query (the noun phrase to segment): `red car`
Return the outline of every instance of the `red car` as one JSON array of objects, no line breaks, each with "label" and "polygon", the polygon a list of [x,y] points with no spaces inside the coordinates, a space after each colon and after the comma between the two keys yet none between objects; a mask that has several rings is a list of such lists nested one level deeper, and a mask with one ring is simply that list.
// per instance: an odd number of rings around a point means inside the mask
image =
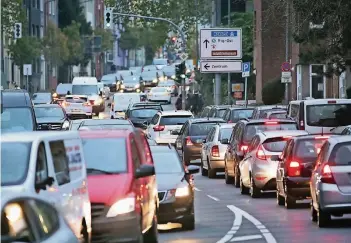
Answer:
[{"label": "red car", "polygon": [[88,187],[91,204],[92,230],[92,242],[158,242],[157,222],[158,198],[154,167],[149,145],[144,136],[140,136],[140,131],[120,130],[111,130],[107,131],[102,130],[98,131],[84,131],[80,132],[83,143],[84,154],[87,165],[88,181]]}]

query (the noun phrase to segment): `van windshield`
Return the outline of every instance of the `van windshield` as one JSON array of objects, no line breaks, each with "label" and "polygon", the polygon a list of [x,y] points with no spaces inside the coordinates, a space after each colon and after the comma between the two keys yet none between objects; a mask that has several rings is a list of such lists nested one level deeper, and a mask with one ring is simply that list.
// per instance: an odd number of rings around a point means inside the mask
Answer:
[{"label": "van windshield", "polygon": [[325,127],[334,127],[351,125],[351,116],[349,115],[351,111],[351,104],[325,104],[321,105],[310,105],[306,106],[306,122],[308,126]]},{"label": "van windshield", "polygon": [[30,109],[31,108],[22,107],[20,108],[3,108],[0,119],[1,119],[1,131],[2,133],[13,132],[17,132],[32,131],[36,129],[34,129],[33,120],[33,115]]},{"label": "van windshield", "polygon": [[1,163],[1,186],[22,184],[25,179],[27,175],[30,154],[31,148],[31,142],[1,142],[1,154],[2,158]]},{"label": "van windshield", "polygon": [[98,93],[98,86],[96,85],[73,85],[72,88],[72,94],[75,95],[97,95]]}]

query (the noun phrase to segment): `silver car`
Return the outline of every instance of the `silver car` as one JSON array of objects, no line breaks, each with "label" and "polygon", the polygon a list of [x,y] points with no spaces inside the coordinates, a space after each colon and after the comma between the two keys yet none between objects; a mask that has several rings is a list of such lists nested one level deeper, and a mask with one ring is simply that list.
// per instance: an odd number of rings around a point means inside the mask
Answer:
[{"label": "silver car", "polygon": [[227,144],[222,144],[222,140],[228,140],[231,136],[233,129],[234,124],[220,124],[213,127],[208,134],[202,146],[201,153],[201,171],[203,176],[208,175],[209,178],[214,178],[217,172],[221,172],[224,171],[224,158],[227,147]]},{"label": "silver car", "polygon": [[351,136],[338,136],[336,137],[330,137],[323,145],[318,156],[315,168],[312,173],[310,186],[312,199],[311,208],[311,217],[312,221],[317,221],[319,227],[327,227],[331,222],[331,215],[336,216],[343,216],[343,214],[351,214]]},{"label": "silver car", "polygon": [[53,243],[59,242],[66,243],[78,243],[78,240],[69,226],[63,217],[52,205],[39,197],[34,195],[24,194],[17,195],[13,194],[2,193],[1,198],[1,242],[30,242]]},{"label": "silver car", "polygon": [[250,193],[251,197],[256,198],[260,196],[262,191],[275,190],[276,188],[276,174],[279,156],[284,149],[287,140],[293,136],[305,135],[309,133],[305,131],[297,130],[293,130],[289,131],[274,131],[257,133],[252,139],[244,158],[239,164],[240,176],[240,185],[241,193],[244,194]]},{"label": "silver car", "polygon": [[88,119],[92,118],[92,116],[93,104],[88,101],[88,97],[83,95],[67,95],[61,105],[64,108],[67,115],[70,119]]}]

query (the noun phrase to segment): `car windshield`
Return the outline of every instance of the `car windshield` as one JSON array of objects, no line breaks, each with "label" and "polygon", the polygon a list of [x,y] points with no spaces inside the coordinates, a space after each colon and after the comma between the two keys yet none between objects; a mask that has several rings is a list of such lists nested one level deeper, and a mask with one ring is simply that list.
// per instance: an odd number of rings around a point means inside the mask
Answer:
[{"label": "car windshield", "polygon": [[312,161],[316,160],[317,157],[320,151],[320,150],[327,138],[319,139],[314,138],[311,138],[307,139],[302,139],[297,142],[297,144],[293,157],[297,159],[303,161],[309,160]]},{"label": "car windshield", "polygon": [[184,115],[182,116],[162,116],[159,123],[160,126],[175,125],[182,125],[187,121],[193,117],[190,115]]},{"label": "car windshield", "polygon": [[143,72],[141,75],[142,78],[145,79],[156,79],[157,77],[156,72]]},{"label": "car windshield", "polygon": [[231,121],[234,123],[238,122],[241,119],[249,118],[251,117],[253,113],[253,109],[246,109],[248,110],[242,109],[238,109],[240,110],[233,110],[231,113]]},{"label": "car windshield", "polygon": [[154,152],[152,148],[151,149],[154,162],[156,175],[161,174],[182,173],[183,169],[180,161],[178,155],[174,152]]},{"label": "car windshield", "polygon": [[138,78],[134,76],[129,76],[131,77],[124,77],[123,80],[124,83],[139,83],[139,79]]},{"label": "car windshield", "polygon": [[116,76],[106,76],[108,75],[104,76],[101,78],[101,82],[105,84],[114,84],[116,81]]},{"label": "car windshield", "polygon": [[62,108],[58,107],[36,107],[34,108],[35,112],[36,118],[51,117],[64,118],[64,114]]},{"label": "car windshield", "polygon": [[269,115],[269,118],[272,119],[283,119],[287,118],[287,112],[283,112],[279,113],[273,113]]},{"label": "car windshield", "polygon": [[[123,173],[127,172],[128,168],[127,163],[127,152],[126,142],[125,138],[84,138],[83,141],[83,148],[85,157],[86,165],[88,173],[101,173],[101,171],[109,173]],[[103,157],[103,163],[100,162]]]},{"label": "car windshield", "polygon": [[167,73],[175,73],[175,68],[171,66],[167,66],[163,68],[162,71],[163,71]]},{"label": "car windshield", "polygon": [[94,95],[98,94],[98,90],[99,90],[97,85],[73,85],[72,88],[72,94],[75,95]]},{"label": "car windshield", "polygon": [[167,92],[167,89],[163,87],[158,87],[151,89],[151,91],[149,92],[156,93],[160,93]]},{"label": "car windshield", "polygon": [[219,134],[219,141],[224,140],[222,139],[227,139],[229,140],[231,136],[233,129],[234,128],[221,128]]},{"label": "car windshield", "polygon": [[67,94],[68,90],[70,92],[72,92],[72,84],[59,84],[56,89],[56,93],[61,94]]},{"label": "car windshield", "polygon": [[249,142],[250,142],[255,135],[260,132],[270,131],[285,130],[297,130],[297,125],[294,123],[283,123],[275,122],[269,123],[271,122],[265,122],[267,123],[257,124],[250,124],[246,126],[244,133],[244,142],[248,143]]},{"label": "car windshield", "polygon": [[287,141],[287,139],[283,137],[277,137],[273,138],[269,138],[263,142],[262,147],[269,152],[281,152],[283,151]]},{"label": "car windshield", "polygon": [[167,59],[154,59],[153,62],[154,65],[167,65],[168,64]]},{"label": "car windshield", "polygon": [[29,161],[32,144],[29,142],[1,142],[1,186],[22,184],[25,179],[27,175]]},{"label": "car windshield", "polygon": [[88,101],[88,99],[83,97],[66,97],[65,100],[66,102],[71,103],[84,103]]},{"label": "car windshield", "polygon": [[32,96],[33,101],[42,101],[49,102],[51,101],[51,97],[52,97],[51,93],[37,93],[33,94],[33,98]]},{"label": "car windshield", "polygon": [[190,136],[207,136],[207,135],[213,126],[214,126],[218,123],[211,123],[207,122],[205,123],[195,123],[191,125],[190,130]]},{"label": "car windshield", "polygon": [[336,166],[351,166],[351,143],[349,142],[338,143],[333,149],[329,160],[334,162]]},{"label": "car windshield", "polygon": [[156,109],[149,109],[145,108],[147,109],[141,109],[131,110],[130,115],[130,117],[137,118],[145,119],[146,118],[151,118],[160,110]]},{"label": "car windshield", "polygon": [[326,104],[322,105],[310,105],[306,106],[306,122],[308,126],[327,127],[334,127],[351,125],[351,116],[349,115],[351,112],[351,104]]},{"label": "car windshield", "polygon": [[17,132],[32,131],[34,130],[33,121],[33,115],[30,108],[3,108],[1,115],[1,132]]}]

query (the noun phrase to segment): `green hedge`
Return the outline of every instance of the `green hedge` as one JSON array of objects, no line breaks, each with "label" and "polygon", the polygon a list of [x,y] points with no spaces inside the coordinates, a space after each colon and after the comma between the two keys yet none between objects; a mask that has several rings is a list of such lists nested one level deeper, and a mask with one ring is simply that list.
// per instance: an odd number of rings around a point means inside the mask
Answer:
[{"label": "green hedge", "polygon": [[262,100],[265,105],[272,105],[281,103],[283,101],[285,92],[285,84],[281,83],[281,79],[279,78],[276,79],[268,82],[264,84],[262,91]]}]

